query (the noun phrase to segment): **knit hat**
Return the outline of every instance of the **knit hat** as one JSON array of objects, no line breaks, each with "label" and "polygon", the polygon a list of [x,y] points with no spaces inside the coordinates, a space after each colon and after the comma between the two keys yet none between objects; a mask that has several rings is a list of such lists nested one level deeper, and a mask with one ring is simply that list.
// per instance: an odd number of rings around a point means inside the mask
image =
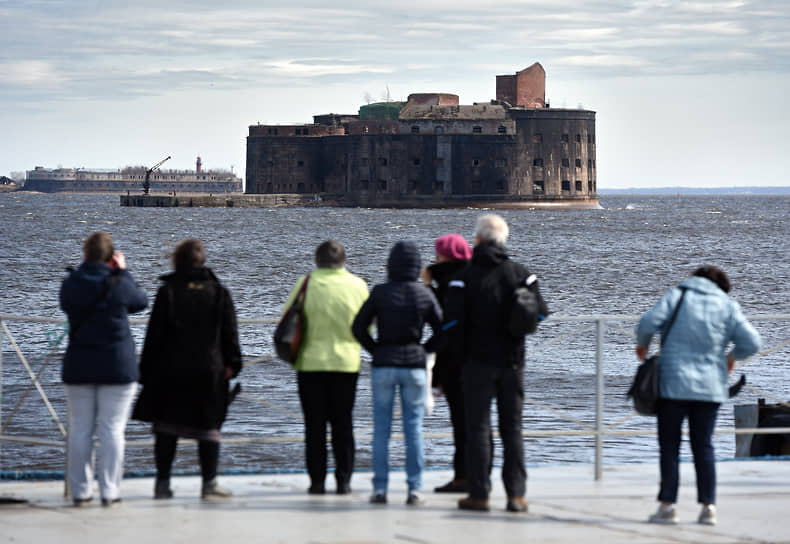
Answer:
[{"label": "knit hat", "polygon": [[469,260],[472,256],[472,252],[470,247],[466,240],[459,234],[455,233],[451,233],[442,236],[436,239],[435,246],[435,251],[437,255],[453,260]]}]

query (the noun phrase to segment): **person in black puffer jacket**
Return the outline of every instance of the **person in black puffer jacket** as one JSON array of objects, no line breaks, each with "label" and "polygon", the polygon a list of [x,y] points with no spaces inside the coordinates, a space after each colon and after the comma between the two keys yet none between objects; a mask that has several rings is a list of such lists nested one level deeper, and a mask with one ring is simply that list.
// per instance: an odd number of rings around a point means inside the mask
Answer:
[{"label": "person in black puffer jacket", "polygon": [[[449,482],[433,490],[438,493],[462,493],[467,491],[466,480],[466,429],[463,394],[461,380],[461,355],[452,353],[450,349],[441,349],[436,355],[436,361],[433,371],[433,386],[439,389],[446,399],[450,414],[455,449],[453,459],[454,478]],[[468,243],[460,234],[452,233],[438,237],[435,242],[435,263],[424,268],[420,275],[424,283],[432,288],[443,310],[450,280],[467,266],[472,256],[472,251]],[[493,436],[490,443],[493,449]]]},{"label": "person in black puffer jacket", "polygon": [[120,501],[120,484],[123,472],[124,436],[130,406],[137,388],[138,375],[134,341],[128,324],[128,314],[142,311],[148,304],[147,295],[137,285],[128,271],[123,254],[114,250],[112,237],[102,231],[90,235],[84,242],[84,262],[64,280],[60,292],[60,307],[68,316],[70,331],[68,346],[63,360],[62,375],[68,401],[68,477],[74,505],[79,507],[92,499],[93,473],[91,459],[94,447],[94,430],[99,442],[96,458],[96,474],[103,506],[109,506]]},{"label": "person in black puffer jacket", "polygon": [[161,277],[164,283],[159,289],[148,325],[140,366],[143,389],[133,414],[135,418],[153,422],[155,441],[154,451],[157,470],[154,499],[167,499],[173,496],[170,486],[170,475],[179,436],[197,440],[202,479],[201,497],[205,499],[221,499],[231,497],[232,493],[218,485],[216,479],[220,445],[220,428],[225,419],[229,400],[229,380],[238,374],[242,365],[235,310],[230,292],[222,285],[212,271],[205,266],[205,252],[202,242],[196,239],[187,239],[178,244],[173,254],[174,272]]},{"label": "person in black puffer jacket", "polygon": [[[430,289],[416,282],[420,269],[420,258],[416,243],[402,241],[395,244],[388,259],[389,282],[375,286],[354,320],[352,327],[353,334],[364,348],[373,355],[373,366],[371,374],[374,417],[373,462],[374,471],[372,503],[385,504],[388,481],[388,444],[392,422],[392,412],[396,389],[400,390],[404,434],[406,443],[406,466],[408,490],[407,505],[419,505],[423,503],[420,494],[424,464],[422,429],[427,384],[426,367],[426,352],[435,352],[438,346],[442,317],[442,312],[436,299]],[[421,344],[423,329],[427,321],[434,333],[425,345]],[[377,323],[377,341],[372,338],[368,330],[375,319]]]},{"label": "person in black puffer jacket", "polygon": [[503,218],[493,213],[478,217],[473,255],[470,265],[450,281],[446,306],[446,328],[449,338],[448,346],[460,348],[458,353],[462,358],[462,379],[467,427],[467,482],[469,497],[459,500],[459,509],[489,510],[490,475],[487,471],[491,461],[488,441],[491,430],[490,409],[492,398],[497,400],[500,434],[504,449],[502,477],[508,497],[507,511],[525,512],[526,470],[524,459],[521,422],[524,393],[524,335],[512,336],[508,327],[515,289],[524,285],[537,297],[540,317],[548,316],[548,310],[538,288],[537,278],[523,266],[509,259],[505,247],[509,230]]}]

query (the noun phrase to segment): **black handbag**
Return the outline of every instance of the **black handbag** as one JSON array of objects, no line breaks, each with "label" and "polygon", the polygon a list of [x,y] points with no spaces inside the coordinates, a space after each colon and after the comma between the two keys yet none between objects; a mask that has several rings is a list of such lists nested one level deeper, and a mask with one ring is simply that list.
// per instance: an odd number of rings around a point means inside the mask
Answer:
[{"label": "black handbag", "polygon": [[292,365],[296,362],[301,346],[306,326],[306,322],[304,312],[304,304],[306,296],[306,289],[310,276],[308,274],[303,283],[292,304],[282,317],[275,330],[274,335],[275,350],[279,358]]},{"label": "black handbag", "polygon": [[[627,394],[633,401],[635,411],[642,415],[656,415],[659,396],[659,371],[658,364],[659,354],[654,354],[641,363],[638,368],[632,384]],[[681,288],[682,294],[661,337],[661,345],[663,345],[671,329],[686,292],[686,288]]]}]

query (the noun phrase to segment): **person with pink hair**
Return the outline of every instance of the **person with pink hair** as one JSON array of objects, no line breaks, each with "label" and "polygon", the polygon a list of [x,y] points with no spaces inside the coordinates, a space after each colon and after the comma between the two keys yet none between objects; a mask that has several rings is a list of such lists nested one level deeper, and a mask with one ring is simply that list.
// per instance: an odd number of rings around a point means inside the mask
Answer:
[{"label": "person with pink hair", "polygon": [[[439,388],[447,400],[453,432],[455,451],[453,459],[454,476],[453,480],[444,485],[434,488],[435,493],[463,493],[467,491],[466,482],[466,460],[465,451],[466,437],[463,396],[461,382],[460,361],[456,360],[448,350],[436,354],[436,361],[433,371],[433,388]],[[435,242],[435,263],[422,269],[421,276],[424,283],[432,288],[440,304],[444,309],[444,300],[450,280],[462,269],[466,266],[472,255],[470,244],[459,234],[453,233],[438,237]]]}]

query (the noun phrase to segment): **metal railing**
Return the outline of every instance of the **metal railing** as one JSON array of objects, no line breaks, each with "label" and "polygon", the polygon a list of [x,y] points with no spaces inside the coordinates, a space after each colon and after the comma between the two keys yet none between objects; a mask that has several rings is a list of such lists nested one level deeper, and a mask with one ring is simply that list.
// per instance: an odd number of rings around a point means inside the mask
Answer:
[{"label": "metal railing", "polygon": [[[0,410],[0,448],[3,442],[14,442],[49,446],[64,447],[67,432],[39,382],[40,375],[51,360],[55,349],[65,336],[65,331],[49,331],[47,335],[49,350],[39,365],[39,370],[35,372],[8,327],[7,322],[61,324],[63,319],[10,315],[0,315],[0,409],[2,411],[3,351],[4,340],[8,340],[30,380],[30,384],[10,414],[4,419]],[[607,325],[635,323],[639,316],[603,315],[585,315],[572,317],[553,316],[541,327],[544,331],[547,325],[564,323],[579,324],[595,324],[594,364],[595,368],[595,396],[594,421],[592,425],[535,399],[526,396],[525,402],[551,413],[583,428],[576,430],[527,430],[522,433],[525,437],[594,436],[594,479],[601,480],[603,473],[603,445],[606,437],[644,435],[655,434],[655,429],[617,429],[637,414],[633,411],[608,425],[604,422],[605,376],[604,367]],[[37,391],[62,436],[61,440],[52,440],[29,436],[10,436],[5,432],[23,400],[33,388]],[[303,437],[276,436],[254,436],[234,439],[223,439],[224,444],[301,442]],[[775,428],[715,429],[716,434],[790,434],[790,427]],[[787,348],[790,344],[790,339],[785,339],[736,365],[741,367],[759,358]],[[790,322],[790,314],[766,315],[749,315],[749,321]],[[555,337],[551,340],[538,342],[537,357],[533,349],[529,359],[539,359],[541,351],[547,350],[557,343],[566,341],[567,337]],[[277,320],[269,319],[238,319],[239,325],[274,325]],[[246,359],[245,367],[275,359],[274,353]],[[748,385],[744,387],[785,406],[790,406],[775,396],[761,389]],[[151,446],[152,440],[129,440],[126,445],[130,447]],[[452,438],[452,433],[425,433],[425,438]],[[144,319],[132,319],[130,324],[137,325],[146,323]]]}]

